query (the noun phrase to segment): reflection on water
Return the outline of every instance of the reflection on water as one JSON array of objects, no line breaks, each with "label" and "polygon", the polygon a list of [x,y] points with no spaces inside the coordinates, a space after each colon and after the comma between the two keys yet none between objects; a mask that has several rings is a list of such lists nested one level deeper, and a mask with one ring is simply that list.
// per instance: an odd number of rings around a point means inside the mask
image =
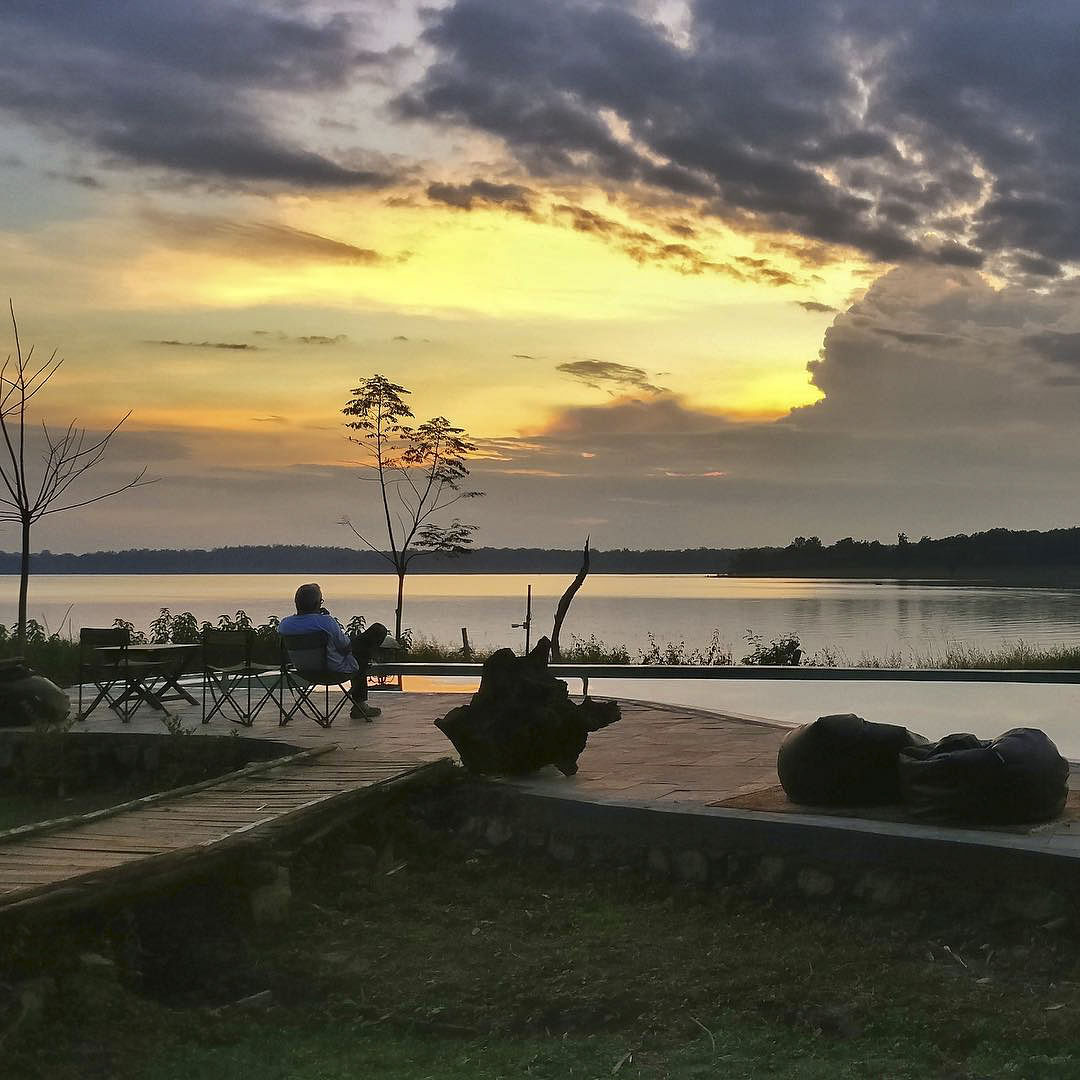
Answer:
[{"label": "reflection on water", "polygon": [[[685,641],[690,647],[704,645],[715,627],[739,659],[743,655],[747,629],[768,638],[794,630],[808,653],[829,645],[852,659],[895,652],[940,652],[951,642],[990,646],[1022,639],[1033,644],[1072,643],[1080,638],[1080,591],[943,585],[922,582],[711,578],[695,575],[593,575],[573,603],[562,637],[594,635],[610,643],[625,643],[633,650],[647,646],[650,633],[660,642]],[[312,575],[42,575],[31,581],[30,615],[54,629],[109,624],[118,616],[144,627],[162,606],[209,619],[244,608],[256,621],[289,613],[295,586]],[[550,629],[556,603],[571,578],[561,575],[415,575],[406,584],[405,623],[418,633],[446,643],[460,643],[460,629],[467,626],[471,642],[478,647],[522,646],[522,634],[510,626],[523,620],[526,586],[533,586],[533,640]],[[320,576],[329,609],[342,618],[359,613],[392,625],[395,582],[390,575],[324,575]],[[18,579],[6,575],[0,599],[0,622],[14,622]]]}]

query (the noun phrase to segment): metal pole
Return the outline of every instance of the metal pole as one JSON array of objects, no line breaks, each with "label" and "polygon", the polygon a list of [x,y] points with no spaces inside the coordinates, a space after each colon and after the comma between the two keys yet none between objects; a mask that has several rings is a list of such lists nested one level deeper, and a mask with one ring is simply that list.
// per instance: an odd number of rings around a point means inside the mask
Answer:
[{"label": "metal pole", "polygon": [[525,654],[528,655],[530,648],[531,610],[531,584],[527,586],[527,601],[525,618],[524,622],[525,636]]}]

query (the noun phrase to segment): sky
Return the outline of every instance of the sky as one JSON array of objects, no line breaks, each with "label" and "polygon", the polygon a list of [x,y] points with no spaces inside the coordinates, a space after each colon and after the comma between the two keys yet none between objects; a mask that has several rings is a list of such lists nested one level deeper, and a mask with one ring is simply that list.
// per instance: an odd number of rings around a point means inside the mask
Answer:
[{"label": "sky", "polygon": [[[106,457],[79,489],[89,496],[146,469],[157,483],[39,524],[33,546],[60,550],[265,543],[354,544],[341,518],[376,536],[379,511],[340,412],[358,382],[378,372],[408,388],[417,421],[442,414],[474,437],[471,485],[487,493],[466,505],[480,545],[549,547],[672,548],[787,543],[794,535],[880,537],[1074,525],[1080,454],[1074,429],[1080,398],[1080,130],[1074,105],[1080,22],[1074,2],[795,0],[740,4],[711,0],[349,0],[5,0],[0,13],[0,282],[15,308],[21,341],[65,363],[35,404],[35,420],[102,431],[132,411]],[[5,526],[0,548],[17,549],[17,533]]]}]

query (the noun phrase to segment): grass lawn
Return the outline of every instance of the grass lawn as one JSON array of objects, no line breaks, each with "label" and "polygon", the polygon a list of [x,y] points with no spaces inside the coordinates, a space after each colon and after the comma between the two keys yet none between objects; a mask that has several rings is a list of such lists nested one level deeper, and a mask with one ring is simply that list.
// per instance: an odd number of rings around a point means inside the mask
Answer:
[{"label": "grass lawn", "polygon": [[[7,1042],[0,1071],[7,1078],[335,1080],[354,1077],[405,1078],[697,1077],[872,1078],[1080,1077],[1080,944],[1066,931],[1032,930],[1010,923],[977,926],[943,908],[885,913],[761,900],[728,890],[699,892],[648,881],[635,872],[589,871],[471,851],[444,836],[411,827],[385,872],[368,884],[342,875],[340,848],[294,871],[293,914],[285,927],[245,933],[205,896],[205,907],[162,909],[142,941],[145,957],[168,982],[147,986],[159,996],[137,996],[102,978],[66,978],[44,1024]],[[270,1003],[247,1007],[228,1004],[267,989]]]}]

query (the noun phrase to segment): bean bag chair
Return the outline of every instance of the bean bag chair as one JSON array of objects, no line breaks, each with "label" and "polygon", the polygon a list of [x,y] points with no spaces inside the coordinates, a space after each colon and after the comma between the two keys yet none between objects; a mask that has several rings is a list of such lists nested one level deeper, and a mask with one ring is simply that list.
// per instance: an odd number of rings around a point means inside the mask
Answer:
[{"label": "bean bag chair", "polygon": [[0,727],[17,727],[28,726],[38,722],[59,724],[67,717],[70,707],[69,695],[54,683],[21,664],[9,664],[0,669]]},{"label": "bean bag chair", "polygon": [[790,800],[801,804],[865,806],[900,802],[900,793],[897,766],[899,753],[903,748],[926,743],[925,738],[898,726],[869,722],[853,713],[822,716],[813,723],[796,728],[786,736],[778,752],[777,769],[781,784]]},{"label": "bean bag chair", "polygon": [[1039,729],[1015,728],[988,742],[969,734],[952,734],[931,745],[907,747],[900,752],[899,773],[903,802],[911,815],[920,819],[948,824],[1024,824],[1050,820],[1058,816],[1066,804],[1069,765],[1046,734]]}]

